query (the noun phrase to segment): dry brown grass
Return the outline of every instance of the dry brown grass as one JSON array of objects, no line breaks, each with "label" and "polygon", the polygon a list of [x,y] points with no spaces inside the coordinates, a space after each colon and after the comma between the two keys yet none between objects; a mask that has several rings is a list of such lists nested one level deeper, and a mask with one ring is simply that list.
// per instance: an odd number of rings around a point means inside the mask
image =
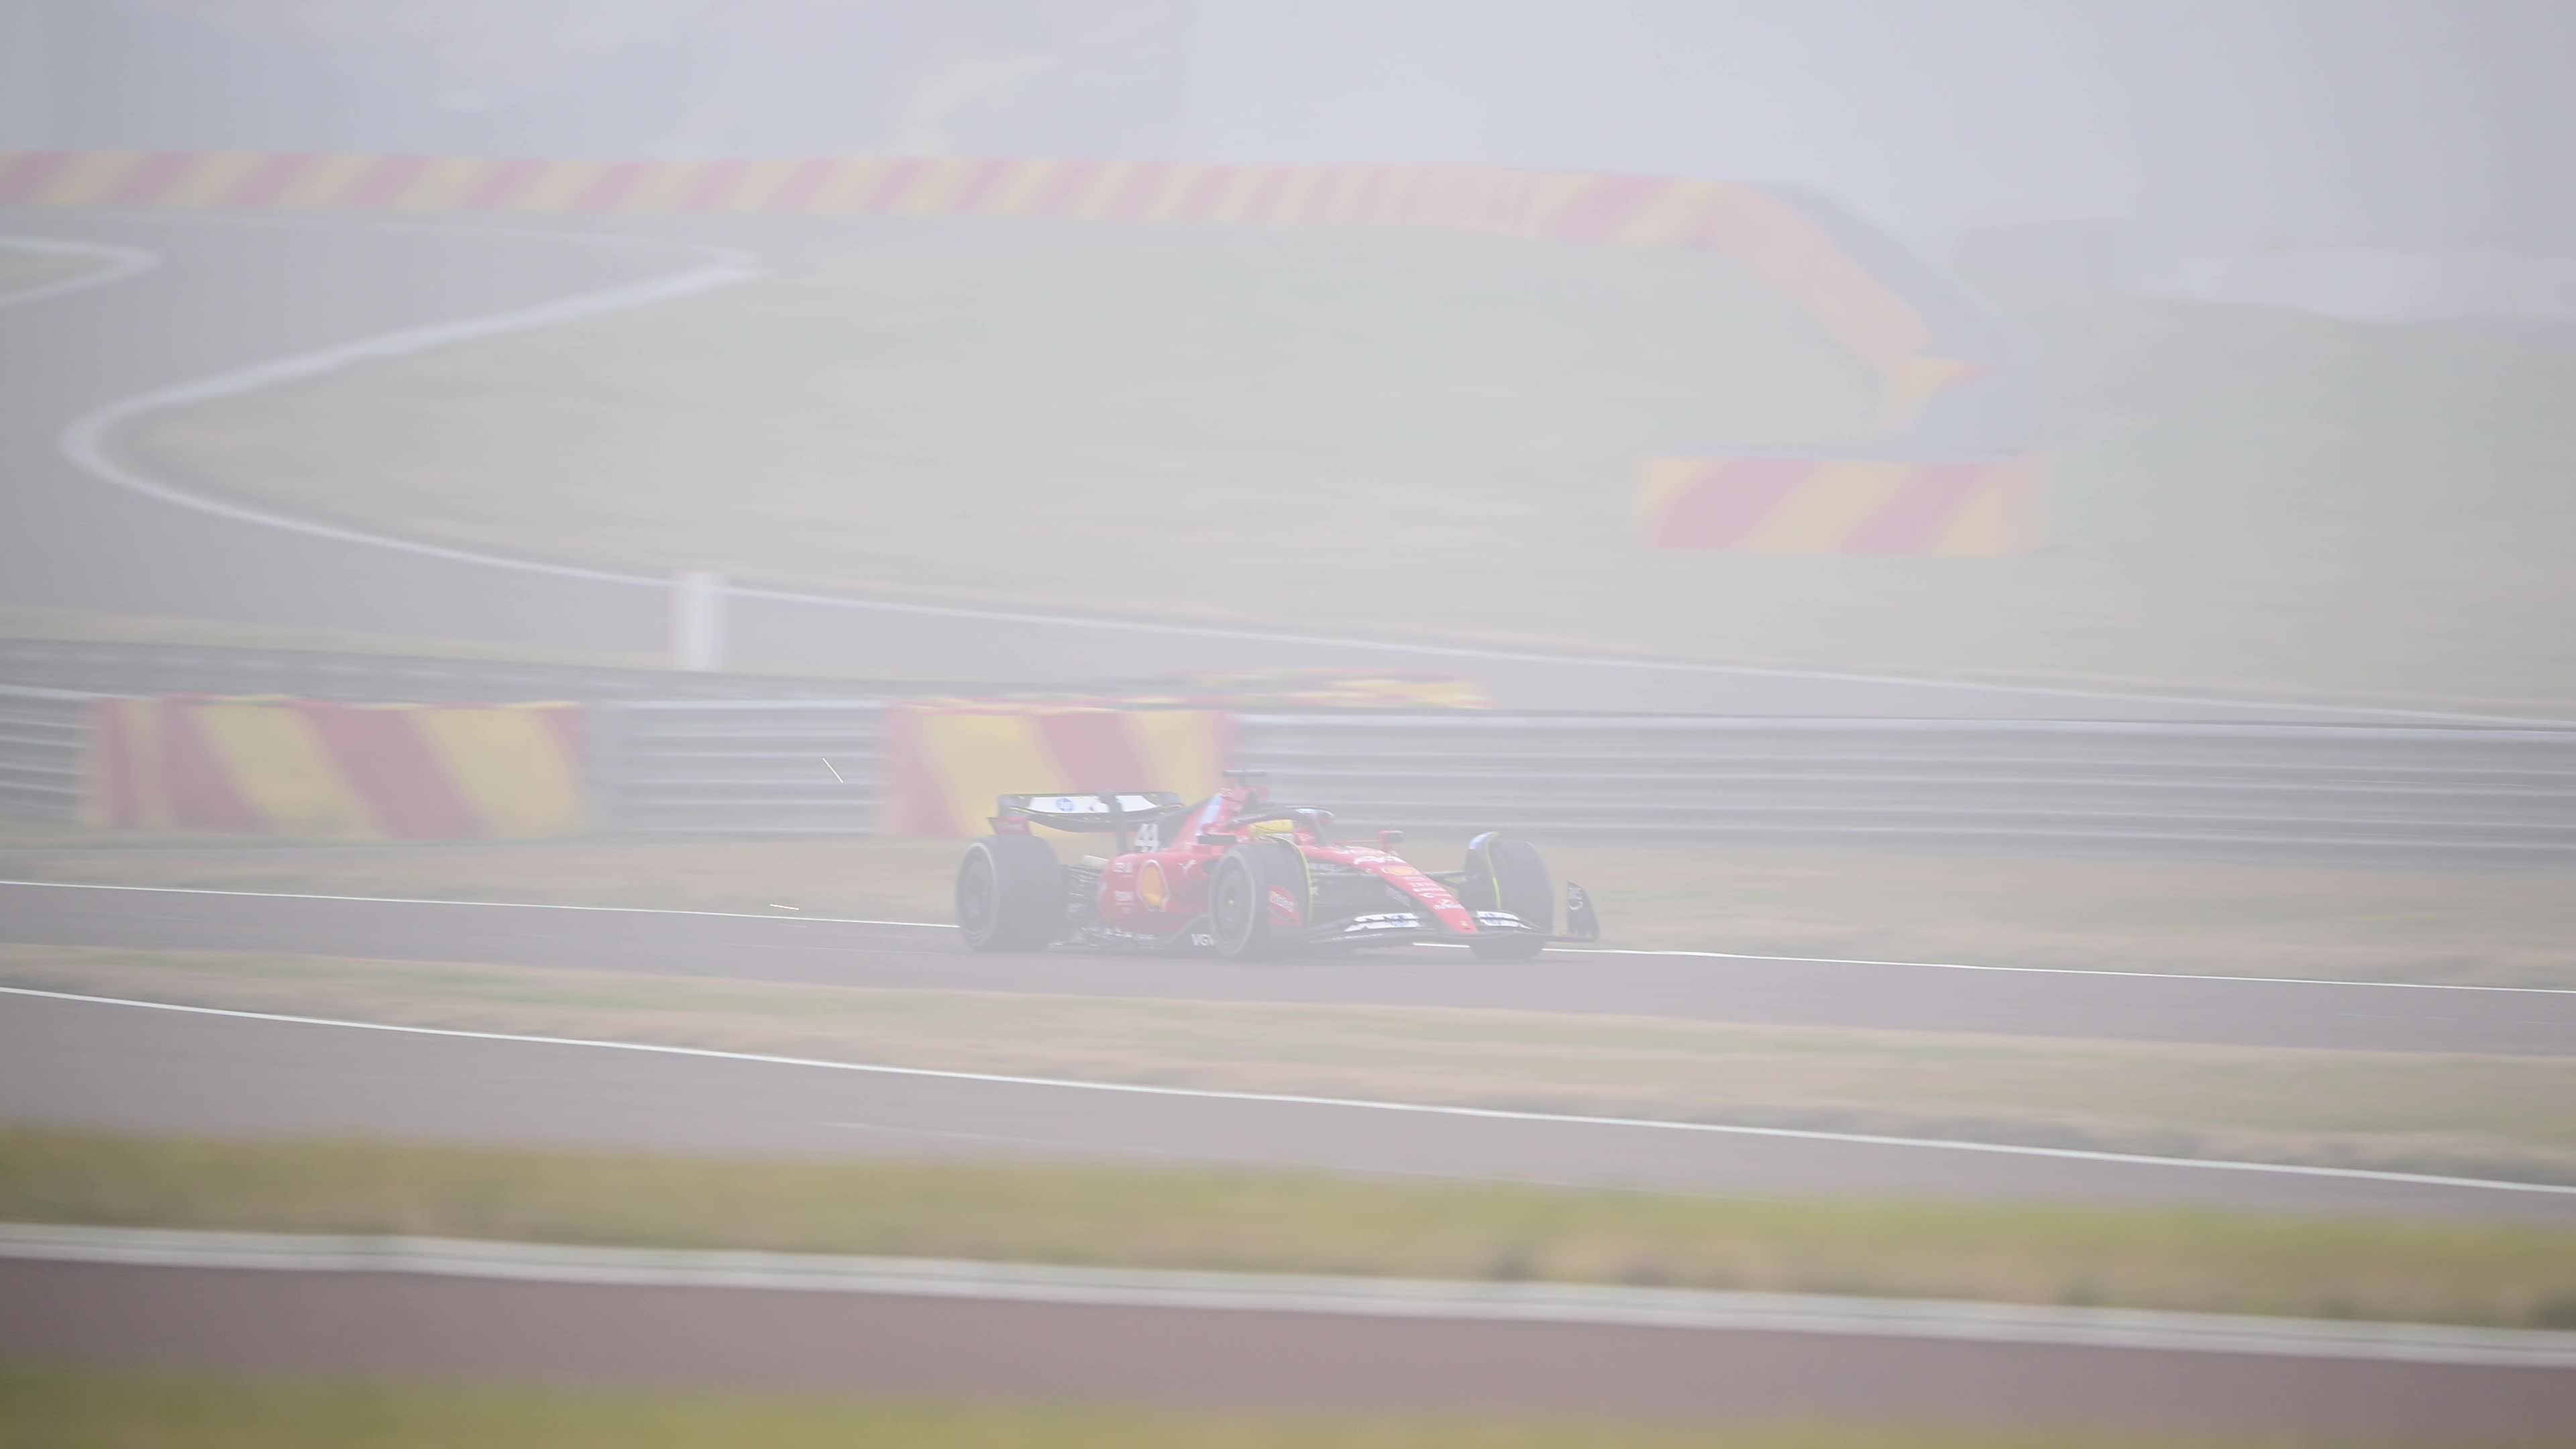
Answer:
[{"label": "dry brown grass", "polygon": [[183,1444],[191,1449],[444,1449],[461,1444],[503,1449],[731,1449],[748,1444],[783,1449],[886,1445],[912,1449],[2149,1449],[2257,1449],[2251,1441],[2175,1440],[2057,1430],[2042,1433],[1849,1424],[1701,1428],[1566,1420],[1511,1423],[1450,1419],[1159,1412],[1092,1408],[850,1403],[807,1398],[658,1390],[624,1392],[516,1386],[218,1378],[200,1375],[0,1367],[0,1449],[162,1449]]},{"label": "dry brown grass", "polygon": [[2181,1209],[1855,1200],[1775,1201],[1352,1177],[1279,1170],[922,1161],[752,1161],[331,1140],[226,1142],[0,1130],[0,1220],[291,1232],[441,1236],[613,1246],[749,1249],[1180,1269],[1624,1283],[1762,1292],[1812,1292],[2533,1327],[2576,1325],[2576,1229]]}]

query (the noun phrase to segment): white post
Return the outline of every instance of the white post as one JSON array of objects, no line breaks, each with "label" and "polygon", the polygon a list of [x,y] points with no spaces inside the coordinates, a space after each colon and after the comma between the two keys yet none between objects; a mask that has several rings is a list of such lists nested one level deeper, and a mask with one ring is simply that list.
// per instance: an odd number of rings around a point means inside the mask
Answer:
[{"label": "white post", "polygon": [[678,574],[673,581],[671,653],[673,668],[701,673],[722,668],[724,583],[720,575],[707,571],[689,571]]}]

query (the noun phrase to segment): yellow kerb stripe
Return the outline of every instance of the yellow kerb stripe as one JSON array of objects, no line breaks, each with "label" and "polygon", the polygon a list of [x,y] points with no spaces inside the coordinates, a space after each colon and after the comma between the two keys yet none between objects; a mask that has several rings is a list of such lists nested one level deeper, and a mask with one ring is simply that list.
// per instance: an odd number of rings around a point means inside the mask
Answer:
[{"label": "yellow kerb stripe", "polygon": [[184,208],[219,206],[266,158],[256,153],[220,152],[190,158],[181,168],[178,175],[154,201],[159,205]]},{"label": "yellow kerb stripe", "polygon": [[1889,379],[1889,421],[1901,425],[1914,422],[1931,399],[1970,371],[1972,365],[1959,359],[1919,353],[1904,359],[1892,370]]},{"label": "yellow kerb stripe", "polygon": [[2041,466],[2036,458],[2023,458],[1990,467],[1971,495],[1961,505],[1930,551],[1936,554],[1967,557],[1994,557],[2025,551],[2038,540]]},{"label": "yellow kerb stripe", "polygon": [[1658,181],[1621,222],[1613,235],[1618,240],[1638,246],[1671,246],[1689,236],[1718,205],[1717,193],[1725,189],[1720,183],[1692,181]]},{"label": "yellow kerb stripe", "polygon": [[924,160],[918,164],[891,210],[901,215],[948,215],[957,211],[957,198],[980,166],[981,162],[955,157],[938,157]]},{"label": "yellow kerb stripe", "polygon": [[549,715],[572,706],[502,706],[494,707],[421,709],[413,717],[431,754],[439,760],[450,782],[483,826],[488,838],[527,839],[576,833],[584,825],[584,793],[579,761],[565,746]]},{"label": "yellow kerb stripe", "polygon": [[511,200],[516,210],[552,212],[570,209],[579,199],[591,193],[607,171],[606,163],[584,160],[558,160],[549,163],[521,187],[518,195]]},{"label": "yellow kerb stripe", "polygon": [[631,212],[667,211],[676,207],[699,176],[700,164],[693,162],[660,162],[646,167],[616,209]]},{"label": "yellow kerb stripe", "polygon": [[728,192],[714,199],[714,209],[726,212],[755,212],[769,209],[772,199],[803,163],[800,158],[764,158],[747,162],[733,178]]},{"label": "yellow kerb stripe", "polygon": [[1209,711],[1133,711],[1124,716],[1127,727],[1148,772],[1147,788],[1173,791],[1193,800],[1214,792],[1222,784],[1224,715]]},{"label": "yellow kerb stripe", "polygon": [[1649,521],[1658,518],[1684,493],[1711,469],[1711,460],[1696,458],[1653,458],[1645,465],[1644,484],[1640,500],[1643,517]]},{"label": "yellow kerb stripe", "polygon": [[424,164],[393,203],[393,209],[409,211],[443,210],[455,207],[487,174],[491,163],[483,159],[463,157],[436,157]]},{"label": "yellow kerb stripe", "polygon": [[1062,174],[1060,163],[1048,160],[1013,160],[986,190],[978,210],[985,214],[1001,216],[1026,216],[1033,212],[1049,189],[1056,185]]},{"label": "yellow kerb stripe", "polygon": [[383,832],[365,803],[342,776],[318,731],[293,704],[280,702],[222,701],[176,705],[189,711],[191,720],[243,799],[265,818],[271,833],[323,838],[380,839]]},{"label": "yellow kerb stripe", "polygon": [[1043,746],[1035,721],[1023,715],[962,712],[930,714],[919,717],[923,764],[945,808],[947,834],[968,837],[984,835],[995,797],[1003,793],[1040,792],[1069,788],[1060,767]]},{"label": "yellow kerb stripe", "polygon": [[833,163],[822,180],[809,195],[807,210],[820,213],[845,213],[859,209],[871,194],[887,163],[879,158],[854,158]]},{"label": "yellow kerb stripe", "polygon": [[1877,513],[1903,486],[1911,465],[1900,463],[1846,460],[1818,464],[1770,513],[1742,545],[1746,551],[1801,554],[1834,552],[1856,527]]},{"label": "yellow kerb stripe", "polygon": [[367,155],[335,154],[305,158],[297,163],[289,183],[278,195],[277,204],[287,209],[320,209],[332,206],[354,185],[374,168],[387,163],[385,158]]}]

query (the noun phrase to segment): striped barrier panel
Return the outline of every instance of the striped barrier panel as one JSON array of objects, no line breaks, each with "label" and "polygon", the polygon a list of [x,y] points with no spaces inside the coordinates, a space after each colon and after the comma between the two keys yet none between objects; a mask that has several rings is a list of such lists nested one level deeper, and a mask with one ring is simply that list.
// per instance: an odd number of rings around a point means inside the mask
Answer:
[{"label": "striped barrier panel", "polygon": [[1149,710],[933,701],[901,704],[887,710],[880,757],[885,834],[910,837],[967,838],[986,834],[997,795],[1011,793],[1170,790],[1195,799],[1215,791],[1232,750],[1233,715],[1214,710]]},{"label": "striped barrier panel", "polygon": [[99,700],[92,705],[85,771],[84,819],[93,826],[355,840],[528,839],[572,834],[586,828],[585,711],[573,704],[475,706],[346,704],[293,699],[167,697]]},{"label": "striped barrier panel", "polygon": [[[1791,296],[1830,336],[1879,376],[1891,451],[1926,461],[2017,462],[2028,442],[2026,375],[1999,323],[1882,232],[1822,198],[1790,188],[1678,178],[1480,167],[1278,166],[1050,158],[823,156],[631,161],[334,153],[0,152],[0,205],[382,213],[737,213],[970,217],[1126,223],[1395,228],[1454,231],[1596,244],[1705,250],[1729,255]],[[1688,529],[1648,527],[1646,542],[1661,547],[1727,548]],[[1651,514],[1665,504],[1651,464],[1644,498]]]},{"label": "striped barrier panel", "polygon": [[1927,463],[1869,460],[1667,458],[1650,465],[1644,507],[1645,540],[1654,547],[1784,554],[1909,554],[1989,558],[2023,551],[2035,541],[2039,526],[2040,461],[2032,456],[1994,461]]}]

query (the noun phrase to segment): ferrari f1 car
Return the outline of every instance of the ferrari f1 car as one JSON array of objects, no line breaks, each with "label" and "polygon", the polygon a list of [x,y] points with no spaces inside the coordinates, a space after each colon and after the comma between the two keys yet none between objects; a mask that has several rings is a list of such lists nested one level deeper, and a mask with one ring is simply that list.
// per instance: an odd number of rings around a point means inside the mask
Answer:
[{"label": "ferrari f1 car", "polygon": [[[1426,873],[1394,853],[1402,833],[1381,831],[1372,845],[1339,844],[1330,836],[1331,811],[1277,806],[1253,772],[1231,772],[1225,789],[1194,805],[1169,792],[1000,796],[990,834],[968,845],[956,882],[957,921],[971,950],[1030,951],[1054,947],[1206,954],[1241,960],[1428,942],[1462,943],[1484,958],[1529,958],[1553,941],[1597,941],[1599,928],[1587,892],[1570,882],[1565,888],[1566,935],[1554,934],[1556,890],[1539,852],[1528,843],[1492,832],[1473,838],[1460,871]],[[1114,852],[1066,866],[1035,827],[1114,836]]]}]

